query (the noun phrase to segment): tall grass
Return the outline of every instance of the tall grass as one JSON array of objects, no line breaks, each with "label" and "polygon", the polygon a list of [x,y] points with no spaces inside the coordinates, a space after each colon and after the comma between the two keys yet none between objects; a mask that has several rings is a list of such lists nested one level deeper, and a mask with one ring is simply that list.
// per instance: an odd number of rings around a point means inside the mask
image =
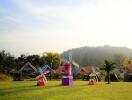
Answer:
[{"label": "tall grass", "polygon": [[11,76],[0,73],[0,81],[11,81],[12,79],[12,77]]}]

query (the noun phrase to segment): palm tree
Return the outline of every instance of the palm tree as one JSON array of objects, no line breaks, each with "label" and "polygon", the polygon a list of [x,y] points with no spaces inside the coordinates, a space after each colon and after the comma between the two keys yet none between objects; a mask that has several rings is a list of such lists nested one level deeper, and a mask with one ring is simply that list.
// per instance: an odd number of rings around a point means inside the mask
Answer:
[{"label": "palm tree", "polygon": [[107,60],[105,60],[104,65],[103,71],[104,69],[107,73],[108,79],[107,78],[108,83],[106,84],[110,84],[110,72],[115,68],[114,64],[115,66],[115,63]]},{"label": "palm tree", "polygon": [[[59,66],[61,61],[60,54],[51,52],[44,52],[41,58],[44,63],[49,65],[52,69],[54,69]],[[50,81],[52,77],[52,76],[50,71]]]}]

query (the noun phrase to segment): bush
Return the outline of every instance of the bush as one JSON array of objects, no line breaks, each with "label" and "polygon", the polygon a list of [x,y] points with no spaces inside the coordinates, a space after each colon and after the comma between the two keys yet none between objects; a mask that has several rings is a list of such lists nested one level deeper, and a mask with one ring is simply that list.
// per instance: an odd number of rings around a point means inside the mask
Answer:
[{"label": "bush", "polygon": [[10,76],[0,73],[0,81],[11,81],[12,79]]},{"label": "bush", "polygon": [[12,71],[11,74],[13,76],[13,80],[16,81],[24,81],[23,77],[22,76],[22,72],[18,71]]}]

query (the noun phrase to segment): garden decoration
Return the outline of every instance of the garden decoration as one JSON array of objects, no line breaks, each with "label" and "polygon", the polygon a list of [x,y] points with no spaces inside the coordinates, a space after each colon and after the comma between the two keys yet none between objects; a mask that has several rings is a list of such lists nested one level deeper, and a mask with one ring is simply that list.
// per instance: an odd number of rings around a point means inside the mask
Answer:
[{"label": "garden decoration", "polygon": [[96,74],[94,73],[92,73],[88,76],[90,77],[89,80],[89,85],[95,85],[97,81],[96,80]]},{"label": "garden decoration", "polygon": [[37,86],[45,86],[47,81],[47,80],[44,73],[43,72],[41,68],[42,67],[38,67],[37,71],[38,75],[36,78],[37,82]]},{"label": "garden decoration", "polygon": [[62,85],[66,85],[69,86],[73,84],[73,78],[71,70],[71,66],[69,62],[67,62],[69,61],[65,62],[64,67],[64,73],[62,77]]}]

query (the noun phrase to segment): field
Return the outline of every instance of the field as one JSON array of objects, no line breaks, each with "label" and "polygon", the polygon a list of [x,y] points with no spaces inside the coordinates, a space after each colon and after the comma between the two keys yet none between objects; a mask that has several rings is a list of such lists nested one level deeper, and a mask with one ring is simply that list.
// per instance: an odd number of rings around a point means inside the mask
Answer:
[{"label": "field", "polygon": [[37,82],[33,81],[23,81],[21,82],[0,82],[0,100],[132,100],[132,83],[121,82],[113,83],[109,85],[103,82],[101,82],[95,85],[87,85],[87,81],[74,81],[74,85],[72,86],[62,86],[60,85],[61,81],[48,81],[47,86],[45,87],[39,87],[35,86]]}]

